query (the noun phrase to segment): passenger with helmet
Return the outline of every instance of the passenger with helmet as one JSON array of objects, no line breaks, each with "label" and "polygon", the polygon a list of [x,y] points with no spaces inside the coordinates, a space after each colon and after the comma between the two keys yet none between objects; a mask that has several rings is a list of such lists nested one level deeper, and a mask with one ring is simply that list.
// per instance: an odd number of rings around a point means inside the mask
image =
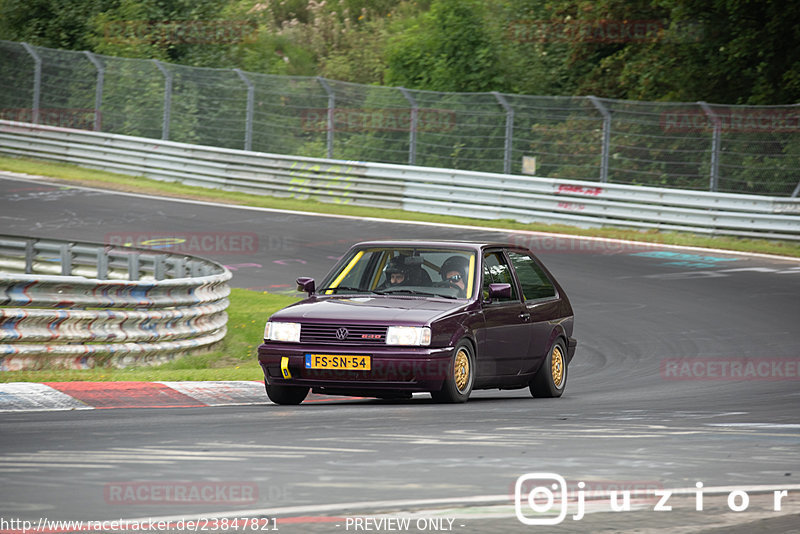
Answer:
[{"label": "passenger with helmet", "polygon": [[442,278],[443,282],[447,282],[452,287],[458,290],[458,296],[462,298],[466,297],[466,279],[469,263],[466,257],[460,256],[451,256],[443,263],[440,269],[440,274]]},{"label": "passenger with helmet", "polygon": [[384,270],[385,280],[379,289],[383,289],[400,286],[406,284],[407,271],[403,256],[397,256],[390,260]]}]

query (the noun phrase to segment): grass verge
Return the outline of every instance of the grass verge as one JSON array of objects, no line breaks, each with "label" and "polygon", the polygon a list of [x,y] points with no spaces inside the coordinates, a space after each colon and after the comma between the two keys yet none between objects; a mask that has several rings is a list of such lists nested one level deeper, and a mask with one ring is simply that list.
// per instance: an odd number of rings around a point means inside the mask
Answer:
[{"label": "grass verge", "polygon": [[31,371],[5,371],[0,373],[0,382],[50,382],[73,381],[195,381],[218,380],[263,380],[263,374],[257,362],[257,348],[263,337],[264,322],[275,311],[299,299],[292,297],[234,288],[231,293],[227,336],[213,350],[202,354],[186,356],[158,366],[119,369],[113,368],[99,368],[80,370],[55,369]]},{"label": "grass verge", "polygon": [[631,230],[610,228],[586,229],[563,225],[525,224],[509,220],[489,220],[429,214],[319,202],[307,199],[281,198],[189,186],[173,182],[166,182],[90,169],[71,165],[18,158],[0,157],[0,169],[4,170],[54,178],[67,183],[137,193],[251,206],[363,217],[376,217],[402,220],[490,227],[513,230],[523,230],[620,239],[643,242],[719,249],[800,257],[800,243],[728,237],[711,237],[688,233]]}]

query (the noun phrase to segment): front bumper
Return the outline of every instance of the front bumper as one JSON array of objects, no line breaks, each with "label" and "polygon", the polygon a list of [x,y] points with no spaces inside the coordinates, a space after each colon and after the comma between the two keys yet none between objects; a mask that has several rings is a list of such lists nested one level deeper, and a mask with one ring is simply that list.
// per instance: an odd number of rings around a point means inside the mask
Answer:
[{"label": "front bumper", "polygon": [[[258,357],[267,383],[271,385],[299,386],[308,387],[323,393],[348,393],[370,391],[395,391],[412,392],[439,391],[450,372],[453,348],[407,347],[388,346],[366,347],[323,345],[312,345],[270,342],[261,344],[258,349]],[[371,370],[365,371],[306,369],[305,354],[356,355],[371,356]],[[282,358],[289,359],[284,366],[290,376],[286,378],[282,369]]]}]

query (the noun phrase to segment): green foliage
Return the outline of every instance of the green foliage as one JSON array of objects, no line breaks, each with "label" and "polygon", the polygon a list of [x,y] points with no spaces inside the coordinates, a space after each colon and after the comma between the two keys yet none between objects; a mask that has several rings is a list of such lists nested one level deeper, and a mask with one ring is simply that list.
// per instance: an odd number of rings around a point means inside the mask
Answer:
[{"label": "green foliage", "polygon": [[387,70],[386,77],[387,84],[438,91],[467,92],[480,92],[507,89],[500,54],[500,42],[487,23],[488,15],[485,3],[477,0],[434,0],[429,12],[420,14],[414,19],[391,39],[386,55]]},{"label": "green foliage", "polygon": [[[499,91],[543,95],[593,95],[610,98],[664,101],[704,101],[732,104],[792,104],[800,100],[800,10],[795,2],[785,3],[738,0],[422,0],[225,0],[0,0],[0,38],[56,48],[87,50],[110,55],[164,60],[185,65],[230,68],[273,74],[317,76],[358,83],[396,85],[427,90],[465,92]],[[157,24],[168,21],[186,24],[219,21],[239,22],[248,28],[243,39],[232,42],[170,42],[159,37]],[[607,23],[630,23],[655,22],[657,30],[624,38],[608,38]],[[135,39],[118,39],[119,29],[139,23]],[[589,27],[588,33],[575,30]]]},{"label": "green foliage", "polygon": [[[517,71],[514,78],[523,93],[591,95],[635,100],[704,101],[732,104],[792,104],[800,100],[800,13],[795,3],[755,2],[743,0],[661,0],[657,1],[633,0],[569,1],[521,0],[508,2],[504,16],[511,28],[518,28],[520,20],[547,30],[536,39],[518,39],[513,49],[515,66],[537,73],[548,67],[550,81],[531,78]],[[565,38],[557,29],[566,28],[576,29],[582,24],[601,34],[608,22],[655,22],[659,30],[620,39],[594,39],[598,35],[572,34]]]},{"label": "green foliage", "polygon": [[82,49],[93,49],[92,18],[106,9],[115,9],[119,4],[119,0],[1,0],[0,5],[0,38],[7,40],[24,41],[47,47],[82,50]]}]

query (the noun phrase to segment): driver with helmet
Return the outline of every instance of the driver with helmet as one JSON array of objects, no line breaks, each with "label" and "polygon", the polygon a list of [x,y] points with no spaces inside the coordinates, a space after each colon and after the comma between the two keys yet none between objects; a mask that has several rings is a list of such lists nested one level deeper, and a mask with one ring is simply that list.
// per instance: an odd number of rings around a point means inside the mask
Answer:
[{"label": "driver with helmet", "polygon": [[451,256],[443,263],[440,269],[440,274],[443,281],[449,283],[450,286],[458,290],[458,296],[462,298],[466,296],[466,279],[468,268],[468,260],[462,256]]},{"label": "driver with helmet", "polygon": [[404,261],[404,257],[398,256],[390,260],[384,270],[385,275],[385,279],[383,283],[379,288],[382,289],[404,285],[407,281],[407,269]]}]

